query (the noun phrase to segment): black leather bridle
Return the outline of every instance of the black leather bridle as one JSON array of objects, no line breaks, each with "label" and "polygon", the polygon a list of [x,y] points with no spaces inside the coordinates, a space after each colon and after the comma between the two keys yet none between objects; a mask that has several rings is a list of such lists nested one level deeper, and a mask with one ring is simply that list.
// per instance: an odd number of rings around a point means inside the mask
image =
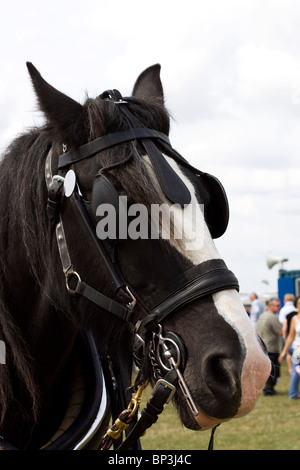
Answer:
[{"label": "black leather bridle", "polygon": [[[130,129],[106,135],[80,147],[76,151],[66,152],[59,156],[58,173],[53,176],[51,167],[52,151],[48,154],[45,170],[48,193],[47,213],[49,218],[56,222],[56,237],[68,293],[73,296],[82,296],[106,311],[127,323],[135,336],[134,347],[135,359],[139,366],[143,363],[147,340],[152,342],[152,355],[156,356],[156,364],[167,372],[171,379],[159,384],[162,394],[170,396],[178,382],[190,408],[195,416],[197,413],[178,366],[181,345],[178,337],[168,338],[163,335],[161,323],[176,310],[201,297],[226,289],[239,289],[237,279],[221,259],[213,259],[202,263],[184,272],[163,289],[155,292],[147,299],[136,298],[128,282],[124,279],[117,266],[113,261],[104,243],[96,236],[96,226],[90,206],[96,206],[98,201],[104,201],[116,204],[117,192],[106,176],[100,174],[95,178],[92,198],[91,205],[84,201],[75,177],[72,190],[65,194],[64,183],[69,177],[69,171],[74,176],[74,164],[91,157],[106,149],[131,141],[138,141],[150,159],[162,190],[169,201],[179,204],[183,207],[192,200],[188,188],[162,155],[162,151],[187,168],[191,169],[195,174],[202,175],[212,181],[217,191],[222,192],[220,183],[210,175],[204,174],[187,163],[172,147],[168,137],[164,134],[152,129],[138,127],[136,120],[128,108],[117,89],[103,93],[100,98],[115,102],[130,124]],[[106,276],[114,293],[114,298],[106,296],[83,281],[71,259],[65,234],[60,207],[62,199],[67,196],[88,233],[100,257],[101,263],[106,269]],[[141,318],[136,319],[135,310],[137,302],[141,310]],[[224,232],[229,218],[226,213],[223,230]]]}]

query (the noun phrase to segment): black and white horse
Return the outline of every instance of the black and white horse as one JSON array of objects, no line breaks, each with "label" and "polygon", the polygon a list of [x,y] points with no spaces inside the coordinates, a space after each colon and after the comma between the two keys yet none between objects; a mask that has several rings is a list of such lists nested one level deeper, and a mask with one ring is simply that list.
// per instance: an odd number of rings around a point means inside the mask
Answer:
[{"label": "black and white horse", "polygon": [[[207,430],[222,422],[245,415],[254,407],[270,371],[269,361],[240,300],[237,281],[218,254],[213,239],[223,234],[228,222],[227,200],[223,188],[215,178],[192,167],[172,148],[168,139],[170,119],[165,108],[159,66],[155,65],[144,71],[136,81],[131,97],[123,98],[117,90],[108,91],[82,105],[50,86],[29,62],[28,68],[40,108],[46,119],[45,126],[32,129],[14,140],[1,160],[0,183],[0,340],[6,351],[5,363],[0,365],[0,434],[3,438],[3,446],[25,449],[54,448],[87,448],[82,435],[93,436],[97,415],[107,425],[103,417],[108,409],[114,409],[116,417],[126,405],[124,390],[131,385],[131,372],[134,353],[140,369],[137,381],[157,380],[173,367],[177,375],[174,401],[183,424],[190,429]],[[114,236],[105,236],[105,214],[99,217],[103,204],[113,207],[118,218]],[[80,407],[69,402],[78,398],[83,387],[70,385],[83,376],[83,383],[91,382],[91,393],[86,389]],[[125,232],[120,235],[120,201],[127,201]],[[76,415],[65,425],[66,408],[75,405]],[[141,207],[145,208],[149,223],[145,231],[141,226]],[[162,212],[150,212],[153,207],[170,209],[169,226]],[[60,426],[62,430],[58,439],[54,435]],[[95,412],[89,408],[95,400]],[[153,227],[159,231],[151,237]]]}]

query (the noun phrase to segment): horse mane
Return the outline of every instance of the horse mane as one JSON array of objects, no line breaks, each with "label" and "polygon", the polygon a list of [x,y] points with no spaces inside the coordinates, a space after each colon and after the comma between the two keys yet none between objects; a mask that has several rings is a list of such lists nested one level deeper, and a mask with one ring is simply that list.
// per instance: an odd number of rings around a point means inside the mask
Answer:
[{"label": "horse mane", "polygon": [[[13,402],[21,415],[25,412],[21,405],[21,397],[27,397],[32,406],[32,415],[36,419],[38,412],[38,388],[34,378],[34,364],[25,339],[12,313],[12,306],[15,293],[11,282],[19,266],[14,266],[14,258],[19,256],[20,247],[24,247],[26,256],[31,262],[31,273],[38,281],[40,269],[44,268],[45,259],[42,247],[47,233],[43,216],[45,200],[45,190],[39,182],[43,171],[43,165],[42,161],[48,146],[46,139],[36,128],[31,131],[17,138],[9,147],[1,162],[0,181],[0,215],[1,219],[0,234],[0,324],[1,338],[6,346],[6,364],[0,366],[0,425],[9,407]],[[12,245],[15,238],[19,238],[19,245]],[[24,260],[24,255],[20,255],[20,266]],[[40,243],[35,235],[39,230]],[[33,417],[26,417],[29,421]]]},{"label": "horse mane", "polygon": [[[35,376],[35,361],[22,331],[14,314],[13,307],[15,294],[13,280],[19,262],[23,272],[28,268],[27,276],[34,280],[39,295],[50,296],[49,290],[41,273],[49,271],[46,254],[47,250],[51,250],[51,242],[54,228],[46,217],[46,204],[47,194],[44,176],[46,154],[52,146],[56,152],[60,152],[64,141],[72,142],[72,129],[68,128],[68,138],[59,134],[55,121],[48,117],[46,124],[40,128],[35,128],[15,139],[8,148],[1,160],[0,167],[0,215],[1,219],[0,236],[0,338],[6,344],[6,365],[0,365],[0,429],[11,410],[20,414],[24,413],[22,402],[29,402],[30,416],[24,417],[30,422],[36,422],[39,411],[39,389]],[[149,173],[138,144],[133,141],[114,149],[110,149],[97,157],[99,164],[104,167],[123,161],[131,154],[130,161],[110,171],[114,179],[133,200],[147,205],[151,202],[160,202],[156,189],[149,186]],[[88,136],[88,142],[107,133],[126,129],[130,126],[116,104],[97,98],[87,100],[83,108],[83,120],[78,120],[76,130],[76,147],[86,142]],[[130,110],[144,127],[150,127],[169,134],[169,117],[162,103],[148,103],[132,98],[127,98]],[[95,164],[92,160],[89,170],[95,177]],[[68,120],[68,108],[65,116],[60,116],[61,121]],[[52,279],[56,279],[54,272]]]}]

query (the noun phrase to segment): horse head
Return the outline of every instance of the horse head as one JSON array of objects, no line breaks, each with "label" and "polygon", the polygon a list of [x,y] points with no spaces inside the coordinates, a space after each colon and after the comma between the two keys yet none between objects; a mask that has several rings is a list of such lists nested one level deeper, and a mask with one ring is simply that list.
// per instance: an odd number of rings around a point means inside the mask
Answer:
[{"label": "horse head", "polygon": [[240,300],[237,280],[221,259],[213,240],[225,232],[228,221],[228,206],[225,191],[216,178],[193,167],[172,147],[168,138],[170,121],[165,105],[159,64],[148,68],[137,79],[131,96],[123,98],[117,90],[110,90],[93,99],[89,99],[82,105],[49,85],[29,62],[28,68],[41,110],[46,118],[46,125],[38,132],[48,141],[46,166],[45,213],[40,215],[48,220],[52,251],[52,269],[56,274],[47,291],[52,303],[58,303],[77,326],[91,328],[102,355],[110,356],[115,364],[120,360],[130,371],[134,355],[140,370],[136,383],[163,378],[168,370],[174,368],[178,376],[177,389],[174,400],[183,424],[190,429],[205,430],[230,419],[242,416],[251,411],[270,372],[269,360]]}]

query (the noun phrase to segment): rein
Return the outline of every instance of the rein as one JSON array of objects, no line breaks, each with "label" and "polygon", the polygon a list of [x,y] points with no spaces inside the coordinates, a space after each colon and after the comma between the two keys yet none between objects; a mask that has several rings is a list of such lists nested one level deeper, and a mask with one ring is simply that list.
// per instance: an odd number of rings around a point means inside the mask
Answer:
[{"label": "rein", "polygon": [[[180,370],[183,360],[182,354],[183,346],[179,338],[173,332],[173,337],[164,336],[161,323],[175,310],[199,298],[224,289],[238,289],[238,281],[232,272],[228,270],[223,260],[215,259],[202,263],[187,271],[173,281],[170,288],[156,292],[147,299],[141,299],[136,296],[113,262],[105,245],[96,235],[95,224],[83,199],[74,175],[73,164],[90,157],[103,150],[130,141],[140,141],[147,152],[164,193],[170,201],[179,203],[182,207],[190,202],[190,194],[186,186],[159,151],[157,142],[164,144],[174,159],[191,168],[172,148],[167,136],[151,129],[134,127],[135,120],[120,98],[115,104],[121,104],[120,108],[134,126],[129,130],[106,135],[71,152],[65,152],[59,157],[58,174],[53,176],[51,168],[52,148],[48,154],[45,167],[45,176],[48,189],[47,216],[51,220],[56,221],[56,237],[68,295],[83,297],[127,323],[134,336],[134,355],[137,365],[141,366],[146,360],[150,360],[156,382],[150,399],[137,422],[125,440],[117,449],[129,449],[139,438],[158,418],[164,407],[172,398],[178,386],[193,416],[199,413]],[[93,243],[102,263],[106,267],[107,278],[113,290],[115,298],[109,297],[88,285],[81,277],[71,259],[65,234],[60,207],[63,198],[69,199],[77,215]],[[124,410],[104,436],[102,450],[108,450],[135,417],[141,394],[146,385],[145,381],[139,387],[128,408]],[[143,312],[144,317],[133,323],[133,317],[137,303]],[[71,173],[73,182],[71,190],[66,186]],[[109,183],[106,195],[109,201],[110,193],[113,189]],[[212,448],[213,436],[216,428],[213,428],[210,446]],[[162,378],[161,369],[166,373]]]}]

